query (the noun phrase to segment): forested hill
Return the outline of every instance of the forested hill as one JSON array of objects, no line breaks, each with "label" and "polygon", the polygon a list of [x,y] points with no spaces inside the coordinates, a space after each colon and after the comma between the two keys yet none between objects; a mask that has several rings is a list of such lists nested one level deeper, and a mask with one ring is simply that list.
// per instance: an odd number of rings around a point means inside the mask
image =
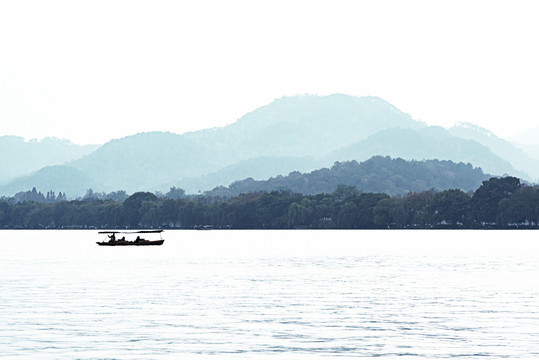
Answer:
[{"label": "forested hill", "polygon": [[460,189],[467,192],[476,190],[483,181],[489,178],[480,168],[474,168],[471,164],[457,163],[450,161],[429,160],[425,161],[406,161],[400,158],[394,159],[387,157],[376,156],[362,163],[356,161],[336,162],[330,169],[326,168],[307,173],[293,172],[286,176],[278,176],[263,181],[259,181],[249,178],[232,183],[229,187],[218,187],[206,193],[207,196],[233,197],[243,193],[248,193],[264,191],[286,190],[307,195],[312,195],[322,193],[333,193],[339,185],[353,186],[358,190],[364,192],[384,193],[392,196],[404,194],[410,192],[421,192],[433,189],[439,190],[454,189]]}]

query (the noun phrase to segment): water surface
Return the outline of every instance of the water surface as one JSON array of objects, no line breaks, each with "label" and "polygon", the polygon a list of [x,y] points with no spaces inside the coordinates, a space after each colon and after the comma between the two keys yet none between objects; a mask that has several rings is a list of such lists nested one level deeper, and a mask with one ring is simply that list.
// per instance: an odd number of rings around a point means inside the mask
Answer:
[{"label": "water surface", "polygon": [[246,358],[328,358],[351,359],[376,357],[389,358],[528,358],[539,358],[539,261],[537,232],[529,231],[165,231],[165,245],[158,247],[99,247],[94,243],[104,238],[95,231],[0,231],[0,358],[99,359]]}]

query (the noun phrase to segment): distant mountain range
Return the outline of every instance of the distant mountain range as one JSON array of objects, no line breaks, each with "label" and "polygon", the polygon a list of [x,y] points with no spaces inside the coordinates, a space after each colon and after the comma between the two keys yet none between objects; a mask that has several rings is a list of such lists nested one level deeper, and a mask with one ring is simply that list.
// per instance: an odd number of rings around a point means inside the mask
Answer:
[{"label": "distant mountain range", "polygon": [[469,124],[462,124],[449,129],[428,126],[415,120],[384,100],[376,97],[355,97],[344,95],[326,96],[302,96],[284,97],[248,113],[236,122],[225,127],[201,130],[180,135],[160,132],[143,133],[111,141],[101,146],[77,146],[63,140],[47,139],[40,142],[27,142],[15,137],[0,137],[1,161],[3,171],[0,180],[0,195],[10,196],[19,191],[25,191],[35,187],[41,191],[66,192],[68,197],[82,196],[89,189],[107,192],[122,190],[132,193],[136,191],[166,191],[173,186],[185,189],[187,193],[202,192],[246,178],[262,180],[296,171],[307,172],[331,166],[337,161],[353,160],[362,161],[378,155],[411,160],[439,159],[472,164],[493,175],[508,174],[535,181],[539,176],[537,160],[530,157],[521,149],[485,130]]},{"label": "distant mountain range", "polygon": [[512,144],[526,152],[527,155],[536,160],[539,160],[539,126],[537,126],[520,133],[515,136],[510,138]]},{"label": "distant mountain range", "polygon": [[397,128],[383,130],[355,144],[343,148],[331,154],[329,158],[335,158],[343,160],[365,160],[376,154],[419,160],[428,159],[435,159],[450,160],[457,162],[470,163],[480,167],[487,173],[500,175],[506,173],[522,177],[527,176],[522,172],[515,170],[510,163],[494,153],[487,147],[478,142],[454,136],[448,131],[439,127],[427,127],[416,130]]},{"label": "distant mountain range", "polygon": [[[474,141],[485,146],[494,154],[503,159],[513,167],[518,170],[510,175],[518,176],[527,180],[537,181],[539,178],[539,162],[537,159],[537,152],[535,158],[518,146],[508,141],[501,139],[491,132],[487,130],[469,123],[459,123],[448,130],[454,136]],[[493,173],[500,173],[489,169],[483,169]]]},{"label": "distant mountain range", "polygon": [[258,181],[250,178],[234,182],[227,187],[217,187],[205,194],[209,196],[232,197],[245,193],[261,191],[274,191],[287,190],[308,195],[314,195],[322,193],[331,194],[341,185],[352,186],[363,192],[386,193],[393,196],[405,194],[411,192],[424,192],[433,189],[439,190],[458,189],[468,192],[476,190],[482,183],[491,177],[478,168],[474,168],[471,164],[457,163],[450,161],[429,160],[425,161],[408,161],[386,157],[377,156],[361,163],[355,161],[337,162],[330,168],[324,168],[307,173],[293,172],[286,176],[280,176]]},{"label": "distant mountain range", "polygon": [[82,146],[74,144],[67,140],[52,138],[46,138],[40,141],[36,140],[25,141],[22,137],[12,136],[0,136],[0,186],[19,177],[28,175],[35,172],[44,167],[52,165],[58,165],[89,154],[98,149],[100,145],[88,145]]}]

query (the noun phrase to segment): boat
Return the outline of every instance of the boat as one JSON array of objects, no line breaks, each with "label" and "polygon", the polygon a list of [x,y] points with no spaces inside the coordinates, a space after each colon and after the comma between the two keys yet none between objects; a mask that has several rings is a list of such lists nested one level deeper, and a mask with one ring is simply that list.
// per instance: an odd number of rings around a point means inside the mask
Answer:
[{"label": "boat", "polygon": [[[163,230],[144,230],[140,231],[99,231],[98,234],[107,234],[108,240],[100,242],[95,242],[100,246],[140,246],[161,245],[164,243],[164,239],[162,237]],[[159,234],[160,240],[150,240],[142,238],[141,239],[141,235],[137,235],[136,239],[132,240],[128,240],[124,235],[120,239],[118,234],[124,234],[134,236],[134,234],[153,234],[155,233]]]}]

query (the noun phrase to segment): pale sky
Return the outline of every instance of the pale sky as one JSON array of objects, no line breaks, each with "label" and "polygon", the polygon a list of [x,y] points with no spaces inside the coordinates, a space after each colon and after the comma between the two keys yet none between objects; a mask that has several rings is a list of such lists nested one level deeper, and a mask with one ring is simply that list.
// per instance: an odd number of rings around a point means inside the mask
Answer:
[{"label": "pale sky", "polygon": [[539,5],[538,1],[334,1],[233,1],[113,1],[33,1],[8,0],[0,2],[0,135],[18,135],[28,139],[52,136],[69,139],[78,144],[99,143],[140,132],[157,130],[178,133],[232,123],[245,114],[282,96],[341,93],[358,96],[371,95],[382,97],[417,120],[448,127],[457,122],[473,122],[505,138],[539,124],[539,48],[537,44]]}]

